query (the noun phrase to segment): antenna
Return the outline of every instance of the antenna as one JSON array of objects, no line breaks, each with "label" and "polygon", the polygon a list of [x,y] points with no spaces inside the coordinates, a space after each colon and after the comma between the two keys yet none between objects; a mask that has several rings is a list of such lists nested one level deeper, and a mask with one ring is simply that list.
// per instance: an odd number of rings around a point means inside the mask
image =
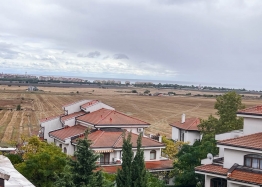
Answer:
[{"label": "antenna", "polygon": [[208,159],[213,160],[213,155],[210,153],[208,153],[207,156]]}]

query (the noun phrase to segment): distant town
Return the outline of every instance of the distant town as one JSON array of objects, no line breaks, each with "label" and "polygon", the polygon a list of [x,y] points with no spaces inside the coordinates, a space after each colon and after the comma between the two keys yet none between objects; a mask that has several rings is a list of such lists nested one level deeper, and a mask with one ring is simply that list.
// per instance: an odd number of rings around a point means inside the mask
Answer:
[{"label": "distant town", "polygon": [[33,85],[40,84],[44,84],[47,86],[55,86],[64,87],[62,86],[71,87],[80,87],[89,85],[94,86],[98,86],[104,88],[125,86],[132,87],[157,88],[162,89],[174,89],[195,90],[199,90],[209,92],[213,91],[224,92],[231,91],[233,90],[239,93],[257,93],[262,91],[251,90],[247,90],[244,88],[239,89],[220,87],[205,86],[197,85],[190,85],[168,84],[163,84],[161,83],[155,84],[152,82],[145,82],[143,81],[131,83],[130,81],[108,80],[95,80],[91,81],[79,78],[74,78],[58,76],[41,76],[30,75],[26,73],[24,74],[12,74],[0,73],[0,84],[9,85],[22,85],[29,84]]}]

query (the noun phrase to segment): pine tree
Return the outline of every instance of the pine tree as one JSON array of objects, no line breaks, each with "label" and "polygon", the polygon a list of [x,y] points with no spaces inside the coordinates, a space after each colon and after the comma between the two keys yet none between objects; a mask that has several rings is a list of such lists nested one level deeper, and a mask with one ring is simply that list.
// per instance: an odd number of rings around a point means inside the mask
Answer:
[{"label": "pine tree", "polygon": [[148,180],[147,174],[146,171],[144,160],[144,152],[141,148],[142,144],[142,133],[138,136],[137,143],[137,152],[132,163],[131,170],[132,183],[132,187],[146,187]]},{"label": "pine tree", "polygon": [[123,150],[122,165],[122,170],[118,169],[117,174],[116,180],[117,186],[118,187],[130,187],[132,186],[131,171],[132,159],[133,155],[131,139],[131,131],[126,139],[125,135],[126,136],[124,132],[123,137],[123,147],[122,152]]},{"label": "pine tree", "polygon": [[100,176],[93,172],[97,167],[96,162],[99,156],[94,154],[90,149],[91,141],[87,139],[87,134],[89,133],[86,133],[86,135],[84,139],[79,139],[77,143],[77,150],[74,155],[76,158],[75,160],[71,160],[70,163],[71,169],[73,176],[72,175],[73,182],[77,187],[80,186],[98,186],[97,184],[102,182],[103,181],[98,181],[98,177],[101,180],[98,176]]}]

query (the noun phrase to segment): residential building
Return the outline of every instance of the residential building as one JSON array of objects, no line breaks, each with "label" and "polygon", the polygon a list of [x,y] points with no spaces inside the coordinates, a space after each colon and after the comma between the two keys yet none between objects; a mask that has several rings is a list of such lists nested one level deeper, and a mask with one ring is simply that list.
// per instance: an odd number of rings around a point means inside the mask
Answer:
[{"label": "residential building", "polygon": [[[123,135],[127,136],[130,131],[132,135],[131,139],[134,155],[136,152],[136,142],[139,134],[143,133],[142,142],[142,148],[144,151],[144,158],[147,169],[151,172],[160,172],[164,171],[169,172],[173,167],[172,161],[161,156],[161,150],[165,148],[165,145],[161,142],[155,140],[145,136],[144,130],[151,125],[144,121],[124,114],[116,110],[112,107],[97,100],[83,100],[63,106],[64,113],[54,117],[46,118],[40,121],[40,125],[41,129],[39,133],[40,138],[45,139],[47,142],[52,143],[51,142],[60,147],[63,152],[72,156],[77,148],[77,139],[84,138],[86,130],[91,131],[87,138],[92,141],[91,148],[94,152],[100,155],[100,159],[96,162],[107,172],[116,172],[117,168],[121,167],[122,159],[122,153]],[[167,178],[169,183],[172,184],[172,179]]]},{"label": "residential building", "polygon": [[205,175],[205,187],[213,187],[217,186],[226,187],[262,187],[262,105],[238,111],[237,114],[238,117],[243,117],[244,121],[244,125],[243,129],[216,135],[217,145],[219,149],[219,155],[215,157],[208,153],[207,159],[203,159],[201,162],[202,165],[195,168],[195,172],[201,174]]},{"label": "residential building", "polygon": [[172,138],[174,141],[178,141],[189,142],[189,145],[193,145],[195,141],[199,140],[201,139],[201,135],[199,129],[198,131],[198,126],[200,123],[200,119],[195,117],[186,119],[186,115],[184,114],[182,114],[181,120],[173,123],[169,125],[172,126]]}]

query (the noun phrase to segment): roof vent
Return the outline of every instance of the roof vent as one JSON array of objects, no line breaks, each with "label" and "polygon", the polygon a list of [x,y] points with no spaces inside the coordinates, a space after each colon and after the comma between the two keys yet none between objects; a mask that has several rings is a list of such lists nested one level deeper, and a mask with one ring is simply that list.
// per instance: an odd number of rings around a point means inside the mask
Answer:
[{"label": "roof vent", "polygon": [[186,115],[184,114],[182,114],[181,119],[181,123],[185,123],[185,119]]}]

